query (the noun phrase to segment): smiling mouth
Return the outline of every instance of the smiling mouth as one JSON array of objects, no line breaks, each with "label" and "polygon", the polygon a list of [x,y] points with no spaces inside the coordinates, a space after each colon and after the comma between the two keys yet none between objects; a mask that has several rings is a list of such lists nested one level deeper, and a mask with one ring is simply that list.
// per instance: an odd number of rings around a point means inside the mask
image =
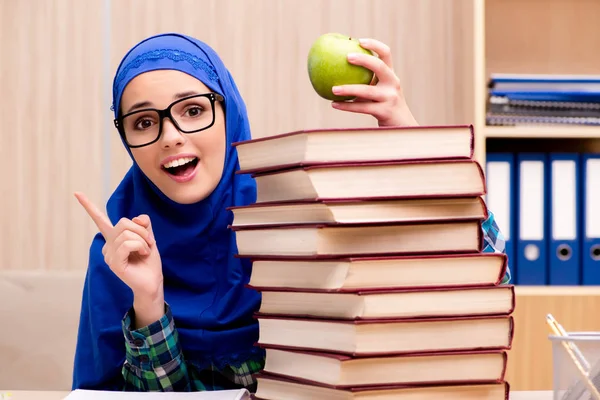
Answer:
[{"label": "smiling mouth", "polygon": [[196,157],[187,157],[169,162],[160,167],[169,174],[175,176],[182,177],[188,175],[193,172],[197,165],[200,160]]}]

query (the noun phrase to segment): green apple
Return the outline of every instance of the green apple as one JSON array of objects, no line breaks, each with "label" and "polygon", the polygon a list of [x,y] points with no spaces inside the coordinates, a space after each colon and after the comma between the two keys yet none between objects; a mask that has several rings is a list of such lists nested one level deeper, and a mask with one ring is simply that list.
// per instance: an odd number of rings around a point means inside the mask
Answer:
[{"label": "green apple", "polygon": [[337,96],[332,93],[332,88],[335,86],[349,84],[370,84],[373,78],[373,72],[365,67],[354,65],[348,62],[347,57],[348,53],[361,53],[373,55],[371,51],[362,47],[357,39],[338,33],[326,33],[319,37],[313,44],[308,54],[308,58],[307,62],[309,79],[315,91],[322,97],[328,100],[343,101],[354,99],[353,97],[341,96]]}]

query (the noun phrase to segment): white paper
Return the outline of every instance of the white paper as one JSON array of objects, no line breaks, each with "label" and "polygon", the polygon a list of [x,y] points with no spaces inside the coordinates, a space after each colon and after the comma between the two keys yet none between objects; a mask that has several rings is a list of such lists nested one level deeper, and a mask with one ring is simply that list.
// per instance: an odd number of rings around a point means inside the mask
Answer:
[{"label": "white paper", "polygon": [[588,159],[586,165],[585,199],[586,215],[585,223],[586,225],[586,238],[590,239],[600,238],[600,209],[598,206],[600,199],[600,159]]},{"label": "white paper", "polygon": [[99,400],[103,399],[110,400],[146,400],[144,399],[157,400],[245,400],[250,399],[250,395],[248,391],[244,389],[236,390],[211,391],[199,392],[133,392],[111,391],[105,391],[83,390],[79,389],[70,393],[64,400]]},{"label": "white paper", "polygon": [[544,239],[544,206],[544,163],[540,161],[521,161],[520,191],[520,197],[519,201],[520,211],[520,221],[519,238],[523,240],[540,241]]},{"label": "white paper", "polygon": [[575,240],[577,237],[577,208],[576,179],[577,173],[575,161],[569,160],[556,160],[552,162],[552,181],[551,185],[552,197],[552,213],[551,217],[552,225],[552,237],[556,240]]}]

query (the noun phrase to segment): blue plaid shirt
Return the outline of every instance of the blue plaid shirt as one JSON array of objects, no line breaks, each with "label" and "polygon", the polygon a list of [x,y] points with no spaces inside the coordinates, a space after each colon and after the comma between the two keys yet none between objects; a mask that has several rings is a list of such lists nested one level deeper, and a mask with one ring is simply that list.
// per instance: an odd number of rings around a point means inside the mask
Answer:
[{"label": "blue plaid shirt", "polygon": [[[495,220],[494,214],[488,209],[488,218],[483,221],[482,226],[484,245],[483,252],[494,253],[505,253],[505,239],[498,226]],[[510,268],[507,266],[506,272],[502,282],[504,284],[509,283],[511,279]],[[508,260],[510,266],[511,260]]]}]

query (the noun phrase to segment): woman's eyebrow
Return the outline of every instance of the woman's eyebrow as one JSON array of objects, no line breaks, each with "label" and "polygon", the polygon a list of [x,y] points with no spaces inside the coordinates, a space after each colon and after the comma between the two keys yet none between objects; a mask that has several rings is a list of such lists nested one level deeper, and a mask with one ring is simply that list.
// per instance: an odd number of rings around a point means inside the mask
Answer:
[{"label": "woman's eyebrow", "polygon": [[148,101],[144,101],[136,103],[130,107],[126,113],[129,113],[139,108],[146,107],[148,107],[152,105],[152,103]]},{"label": "woman's eyebrow", "polygon": [[198,92],[191,90],[189,91],[187,91],[175,94],[173,97],[175,99],[180,99],[186,97],[195,95],[199,94]]},{"label": "woman's eyebrow", "polygon": [[[127,113],[129,113],[137,109],[144,107],[149,107],[153,105],[153,103],[148,101],[144,101],[133,104],[128,110]],[[200,93],[192,90],[191,91],[187,91],[178,93],[173,96],[174,99],[180,99],[186,97],[195,95]]]}]

